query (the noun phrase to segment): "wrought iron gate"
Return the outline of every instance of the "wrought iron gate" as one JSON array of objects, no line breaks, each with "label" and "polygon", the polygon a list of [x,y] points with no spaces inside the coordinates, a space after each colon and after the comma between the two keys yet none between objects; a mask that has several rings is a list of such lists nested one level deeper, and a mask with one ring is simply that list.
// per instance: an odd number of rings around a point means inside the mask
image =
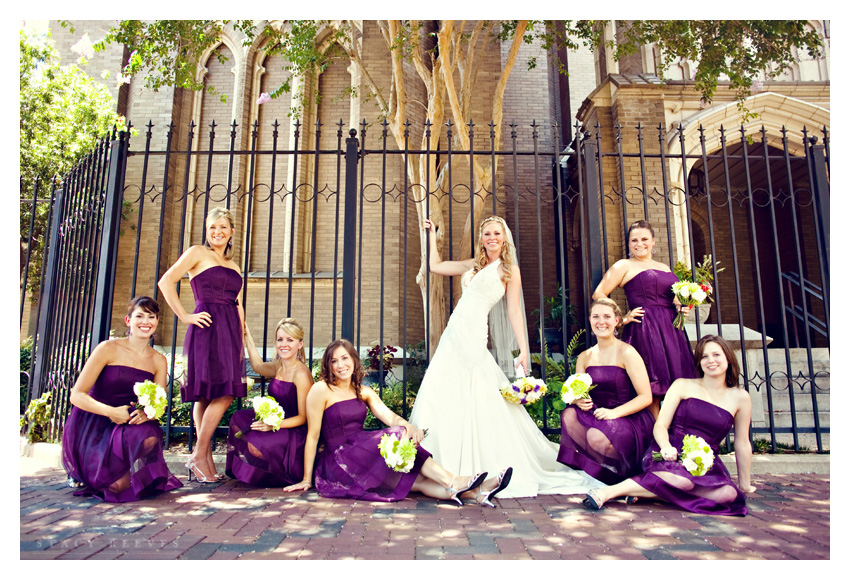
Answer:
[{"label": "wrought iron gate", "polygon": [[[668,264],[709,254],[725,264],[726,276],[717,276],[712,332],[754,332],[760,339],[740,341],[745,388],[766,394],[767,420],[753,431],[769,433],[774,448],[779,434],[790,433],[796,449],[800,433],[813,433],[823,450],[817,395],[827,394],[828,368],[818,371],[817,352],[829,348],[829,147],[825,128],[822,145],[805,132],[793,155],[786,135],[781,150],[766,135],[737,134],[730,148],[723,130],[715,147],[701,134],[699,153],[686,152],[682,127],[678,130],[679,153],[671,153],[670,136],[659,127],[657,151],[645,150],[643,128],[637,126],[634,140],[616,126],[611,152],[603,129],[574,128],[576,137],[562,152],[558,126],[541,136],[536,122],[525,128],[510,124],[509,147],[496,148],[492,122],[489,133],[449,125],[444,146],[410,148],[410,133],[430,135],[431,125],[408,126],[403,147],[389,143],[386,123],[379,132],[364,123],[344,137],[342,120],[335,132],[323,132],[320,122],[309,136],[296,121],[287,139],[279,137],[279,123],[263,129],[255,122],[247,136],[232,122],[229,138],[219,139],[213,122],[203,142],[194,124],[163,130],[148,124],[143,147],[131,148],[128,133],[113,133],[51,190],[50,199],[21,199],[22,204],[50,203],[49,232],[39,292],[31,395],[54,391],[54,437],[60,433],[68,408],[68,395],[91,345],[107,338],[121,316],[123,303],[138,293],[158,297],[157,279],[189,244],[203,241],[203,217],[214,204],[236,210],[241,227],[236,249],[243,273],[243,300],[251,328],[262,326],[262,345],[270,344],[268,321],[295,314],[305,325],[310,360],[331,339],[342,335],[360,346],[374,341],[403,348],[400,382],[405,413],[411,346],[428,335],[429,291],[423,301],[414,280],[421,261],[416,204],[425,204],[427,214],[439,206],[449,227],[443,259],[452,259],[474,246],[474,216],[482,209],[505,216],[514,231],[524,282],[532,350],[541,348],[548,306],[562,306],[555,350],[561,350],[586,322],[591,293],[612,261],[625,256],[624,232],[632,220],[651,218]],[[162,316],[157,344],[170,355],[169,393],[179,379],[178,348],[184,333],[175,317]],[[426,172],[441,170],[437,188],[411,181],[409,165],[421,157]],[[778,425],[774,408],[779,393],[787,389],[791,425]],[[795,408],[801,393],[812,401],[814,424],[801,425]],[[476,189],[474,159],[500,165]],[[454,130],[469,131],[471,150],[452,150]],[[191,432],[191,425],[175,426],[170,405],[165,434]],[[447,309],[457,300],[458,289],[446,281]],[[792,355],[804,352],[804,369],[796,372]],[[705,333],[706,325],[694,322],[696,337]],[[784,359],[784,369],[777,371],[776,352]],[[546,373],[545,357],[538,372]]]}]

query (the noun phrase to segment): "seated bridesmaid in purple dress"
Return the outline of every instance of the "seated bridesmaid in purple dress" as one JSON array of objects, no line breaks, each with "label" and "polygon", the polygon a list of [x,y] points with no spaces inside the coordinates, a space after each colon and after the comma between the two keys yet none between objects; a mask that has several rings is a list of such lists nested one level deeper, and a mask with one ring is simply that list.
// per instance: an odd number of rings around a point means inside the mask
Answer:
[{"label": "seated bridesmaid in purple dress", "polygon": [[[755,492],[750,480],[752,451],[749,439],[751,400],[748,392],[738,386],[739,370],[737,360],[729,344],[720,337],[708,335],[701,338],[695,349],[695,359],[699,364],[701,378],[676,380],[668,392],[653,430],[655,441],[645,453],[642,464],[642,473],[620,483],[589,492],[583,502],[587,507],[598,510],[610,499],[626,495],[629,504],[632,498],[656,498],[695,513],[745,516],[747,512],[745,493]],[[715,457],[712,467],[702,475],[692,475],[678,458],[685,435],[701,436],[713,450]],[[719,456],[719,446],[734,425],[735,457],[740,488],[735,486],[728,471]],[[653,452],[661,453],[662,461],[653,460]]]},{"label": "seated bridesmaid in purple dress", "polygon": [[[413,490],[433,498],[453,500],[462,506],[461,496],[467,494],[481,504],[491,505],[490,500],[508,485],[512,472],[511,467],[486,481],[486,472],[470,476],[453,474],[438,464],[422,446],[418,446],[414,465],[408,473],[398,472],[388,467],[377,446],[384,433],[410,438],[419,445],[425,433],[389,410],[374,390],[361,384],[364,372],[359,356],[350,342],[343,339],[332,342],[324,352],[320,381],[313,385],[307,398],[308,432],[304,455],[304,478],[302,482],[286,487],[285,491],[309,490],[313,485],[314,466],[316,489],[323,497],[360,499],[368,501],[400,501]],[[364,431],[363,426],[367,410],[390,428],[376,431]]]},{"label": "seated bridesmaid in purple dress", "polygon": [[248,484],[265,487],[283,487],[303,480],[304,448],[307,433],[306,416],[306,397],[313,383],[312,374],[305,363],[304,340],[304,330],[295,318],[285,318],[279,322],[275,331],[276,343],[276,355],[273,361],[264,362],[256,348],[250,332],[246,329],[244,338],[252,368],[260,375],[273,378],[266,394],[272,397],[283,407],[284,419],[277,431],[262,421],[257,421],[253,408],[236,411],[231,418],[228,435],[226,466],[226,475]]},{"label": "seated bridesmaid in purple dress", "polygon": [[[214,483],[224,476],[217,473],[213,457],[211,439],[225,412],[235,397],[244,397],[247,393],[247,385],[245,377],[243,340],[244,312],[241,302],[242,279],[239,267],[232,258],[233,248],[234,221],[230,210],[216,206],[206,217],[206,236],[204,244],[190,247],[164,274],[158,284],[164,298],[179,319],[188,326],[182,351],[187,359],[185,383],[181,386],[181,401],[193,402],[192,413],[198,440],[186,464],[190,481],[193,475],[202,483]],[[188,273],[195,302],[194,314],[187,313],[176,290],[176,284]]]},{"label": "seated bridesmaid in purple dress", "polygon": [[133,388],[136,383],[151,380],[160,385],[166,385],[166,358],[149,346],[149,340],[157,328],[159,307],[152,298],[142,296],[132,299],[125,322],[129,328],[129,336],[101,342],[88,358],[71,392],[70,402],[74,405],[65,424],[62,441],[62,460],[77,495],[93,495],[110,502],[130,502],[160,492],[180,488],[183,484],[169,472],[163,456],[163,436],[158,420],[149,419],[141,407],[133,406],[137,399]]},{"label": "seated bridesmaid in purple dress", "polygon": [[647,368],[653,399],[650,411],[657,417],[661,400],[675,379],[697,377],[689,341],[685,331],[676,329],[673,324],[678,308],[687,311],[691,307],[682,307],[673,294],[671,287],[678,279],[668,266],[653,259],[655,239],[651,224],[641,219],[629,226],[627,238],[630,258],[619,260],[608,269],[592,295],[593,299],[608,297],[615,288],[624,288],[630,309],[623,318],[623,342],[632,345],[642,357]]},{"label": "seated bridesmaid in purple dress", "polygon": [[577,400],[562,412],[560,446],[557,460],[575,469],[582,470],[604,483],[613,484],[639,472],[644,451],[650,443],[654,420],[648,408],[652,400],[646,368],[636,349],[615,338],[622,316],[620,309],[612,299],[600,298],[591,305],[590,322],[597,344],[579,355],[576,362],[576,373],[589,373],[595,386],[590,392],[590,398]]}]

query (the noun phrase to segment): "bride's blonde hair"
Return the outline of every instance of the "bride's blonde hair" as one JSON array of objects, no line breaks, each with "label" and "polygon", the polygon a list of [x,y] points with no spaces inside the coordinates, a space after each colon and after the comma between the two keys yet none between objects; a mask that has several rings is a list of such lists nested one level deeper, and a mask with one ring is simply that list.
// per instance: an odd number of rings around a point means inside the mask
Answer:
[{"label": "bride's blonde hair", "polygon": [[498,216],[492,215],[484,219],[479,226],[479,235],[474,258],[475,264],[472,270],[476,273],[488,265],[488,261],[486,249],[482,241],[482,236],[483,230],[486,224],[494,222],[498,223],[501,227],[504,238],[504,243],[500,252],[501,266],[504,276],[504,281],[507,282],[511,277],[513,263],[511,259],[513,246],[508,239],[508,227],[504,219]]}]

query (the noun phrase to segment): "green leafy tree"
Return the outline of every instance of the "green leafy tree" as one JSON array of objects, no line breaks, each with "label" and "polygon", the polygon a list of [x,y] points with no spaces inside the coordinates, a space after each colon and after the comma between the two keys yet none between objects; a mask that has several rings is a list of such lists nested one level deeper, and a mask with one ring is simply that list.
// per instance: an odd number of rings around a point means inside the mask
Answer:
[{"label": "green leafy tree", "polygon": [[[362,79],[362,99],[375,101],[398,148],[405,148],[405,122],[425,109],[424,118],[431,122],[431,143],[439,142],[449,119],[458,129],[470,122],[473,91],[480,90],[478,76],[488,43],[500,42],[509,47],[491,97],[496,149],[501,149],[503,97],[521,45],[539,42],[544,49],[576,48],[580,42],[595,47],[607,42],[616,47],[615,59],[631,53],[648,43],[658,44],[666,65],[681,57],[697,63],[695,87],[705,101],[710,101],[723,75],[738,92],[740,106],[757,74],[778,75],[796,58],[792,48],[807,49],[813,57],[819,54],[820,38],[801,21],[616,21],[617,43],[604,37],[606,21],[580,20],[575,21],[491,20],[470,21],[436,20],[376,20],[386,48],[385,58],[362,59],[360,24],[349,20],[235,21],[119,21],[94,48],[101,50],[109,43],[122,43],[132,54],[124,75],[144,75],[146,86],[153,89],[172,85],[196,90],[205,88],[195,77],[198,56],[217,45],[224,29],[229,26],[245,35],[244,45],[251,45],[260,33],[265,40],[260,50],[282,54],[289,76],[269,97],[294,90],[293,78],[299,78],[294,97],[296,115],[314,105],[303,98],[308,94],[318,95],[317,75],[335,59],[345,59],[358,69]],[[412,192],[441,190],[449,172],[447,159],[410,153],[406,168]],[[430,286],[430,342],[433,351],[446,324],[447,296],[443,285],[433,280]],[[490,185],[501,157],[472,156],[472,190]],[[425,215],[425,203],[416,203],[418,219],[431,218],[437,226],[443,225],[445,209],[438,203],[431,204],[431,215]],[[485,204],[478,204],[476,215],[467,217],[460,255],[469,255],[469,232],[479,221]],[[421,227],[421,265],[417,280],[426,303],[425,251],[427,247]],[[455,130],[453,148],[470,149],[468,131]],[[389,86],[378,85],[376,70],[390,63]],[[438,228],[437,243],[440,248],[447,228]],[[424,88],[425,98],[414,101],[409,97]],[[406,75],[405,63],[412,65],[416,76]],[[420,146],[411,142],[410,149],[425,149],[424,134]],[[532,68],[538,64],[532,58],[524,64]],[[420,84],[413,92],[408,85],[412,82]],[[566,73],[566,67],[558,62],[559,71]]]},{"label": "green leafy tree", "polygon": [[[29,235],[32,196],[37,179],[39,183],[38,199],[49,198],[54,178],[59,180],[75,163],[92,149],[98,138],[104,135],[114,126],[124,126],[123,118],[116,114],[116,102],[104,84],[94,80],[75,64],[62,65],[49,35],[31,35],[22,30],[20,34],[20,173],[21,177],[20,232],[20,275],[22,280]],[[38,203],[37,207],[29,274],[27,278],[28,289],[35,297],[40,281],[40,271],[47,224],[48,203]]]}]

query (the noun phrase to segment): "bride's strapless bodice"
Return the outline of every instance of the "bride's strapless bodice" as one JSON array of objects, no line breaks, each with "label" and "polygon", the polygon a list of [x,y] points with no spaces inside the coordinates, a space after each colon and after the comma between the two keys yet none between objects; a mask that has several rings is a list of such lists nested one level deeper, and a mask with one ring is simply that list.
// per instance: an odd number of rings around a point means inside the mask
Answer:
[{"label": "bride's strapless bodice", "polygon": [[497,260],[481,270],[473,276],[471,269],[462,275],[461,282],[463,292],[446,327],[447,331],[456,332],[464,336],[464,342],[473,343],[479,348],[486,347],[488,332],[488,315],[493,306],[504,296],[505,288],[499,275],[501,261]]}]

